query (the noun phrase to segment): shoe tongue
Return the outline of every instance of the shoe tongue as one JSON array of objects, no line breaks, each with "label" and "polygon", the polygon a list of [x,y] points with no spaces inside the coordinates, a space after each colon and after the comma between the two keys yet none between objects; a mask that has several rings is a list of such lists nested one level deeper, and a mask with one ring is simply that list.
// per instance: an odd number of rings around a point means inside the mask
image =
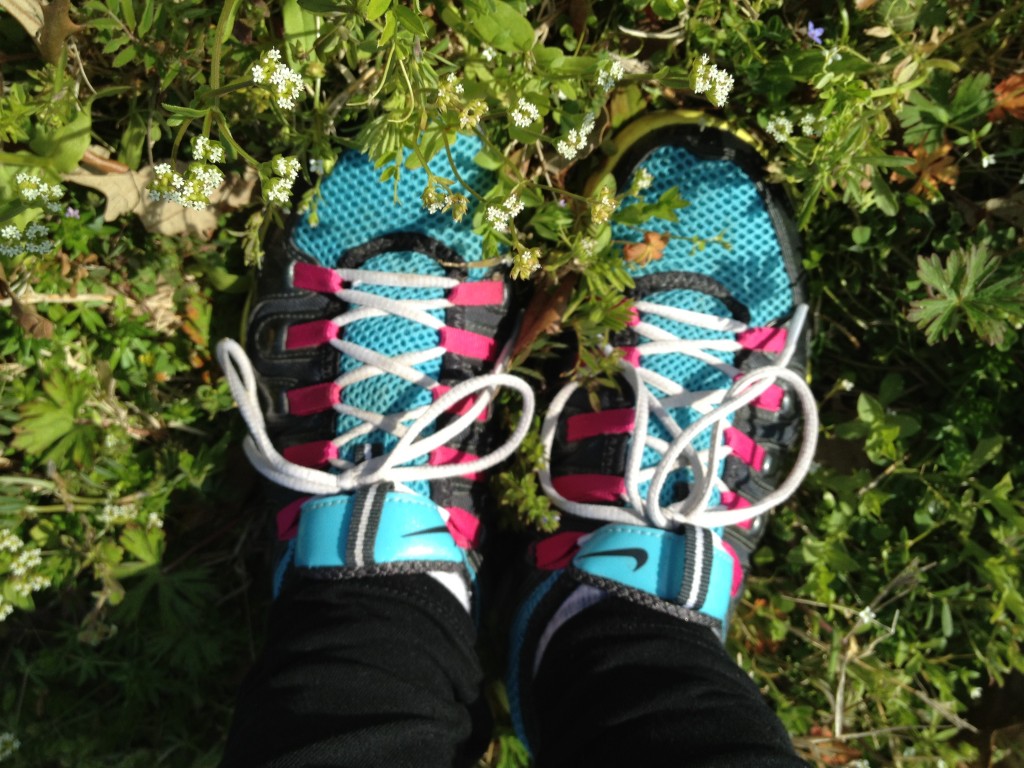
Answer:
[{"label": "shoe tongue", "polygon": [[[349,324],[343,330],[343,339],[390,358],[407,353],[433,349],[439,345],[439,334],[436,330],[402,317],[387,315],[359,320]],[[340,395],[342,403],[374,413],[394,414],[429,405],[433,399],[430,391],[391,373],[385,373],[347,386]],[[428,255],[411,251],[398,251],[379,254],[367,260],[361,268],[375,271],[444,276],[444,268]],[[390,451],[398,440],[392,434],[377,429],[342,448],[342,458],[351,461],[365,460],[367,445],[377,456]],[[352,288],[396,300],[423,300],[444,298],[445,292],[443,288],[415,288],[362,284],[355,282]],[[438,357],[412,367],[435,380],[440,376],[442,359]],[[353,416],[341,413],[336,424],[339,435],[360,425],[361,421]],[[338,373],[345,374],[360,369],[365,364],[342,354]],[[431,315],[443,321],[444,310],[429,310]]]}]

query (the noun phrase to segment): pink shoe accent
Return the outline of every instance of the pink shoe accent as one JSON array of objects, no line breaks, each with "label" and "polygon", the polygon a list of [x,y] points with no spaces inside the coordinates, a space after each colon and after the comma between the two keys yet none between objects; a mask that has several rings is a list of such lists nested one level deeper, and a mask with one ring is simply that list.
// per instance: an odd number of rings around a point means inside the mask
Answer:
[{"label": "pink shoe accent", "polygon": [[739,558],[731,545],[722,539],[721,543],[723,548],[732,558],[733,568],[731,589],[730,594],[733,599],[737,596],[742,586],[744,574],[740,562]]},{"label": "pink shoe accent", "polygon": [[761,471],[764,463],[765,451],[751,437],[734,427],[730,427],[725,430],[725,443],[730,446],[737,457],[757,471]]},{"label": "pink shoe accent", "polygon": [[787,330],[783,328],[755,327],[743,332],[738,335],[737,340],[745,349],[773,353],[781,353],[785,347],[787,336]]},{"label": "pink shoe accent", "polygon": [[[723,491],[720,495],[722,505],[731,510],[747,508],[751,506],[751,502],[734,491]],[[748,531],[752,526],[753,520],[746,520],[735,525]]]},{"label": "pink shoe accent", "polygon": [[582,536],[584,532],[570,531],[564,531],[553,535],[537,542],[534,547],[534,557],[535,565],[542,570],[552,571],[568,567],[579,548],[578,541]]},{"label": "pink shoe accent", "polygon": [[444,325],[440,330],[440,346],[448,351],[465,357],[492,362],[496,359],[499,351],[495,340],[484,335]]},{"label": "pink shoe accent", "polygon": [[[476,398],[473,396],[469,396],[448,408],[446,412],[456,415],[464,415],[475,403]],[[439,384],[431,390],[435,401],[441,397],[449,391],[451,387]],[[489,409],[485,408],[481,412],[475,421],[479,422],[486,422]]]},{"label": "pink shoe accent", "polygon": [[[752,405],[771,412],[778,412],[781,408],[785,392],[779,385],[772,385],[767,389],[752,402]],[[743,374],[739,374],[734,379],[734,381],[742,378]]]},{"label": "pink shoe accent", "polygon": [[313,497],[310,496],[302,496],[287,505],[278,512],[276,518],[276,527],[278,540],[283,541],[288,541],[295,538],[297,534],[298,524],[302,505],[307,501]]},{"label": "pink shoe accent", "polygon": [[291,415],[305,416],[329,410],[340,401],[341,389],[335,382],[326,382],[319,384],[288,390],[287,395],[289,406],[289,411]]},{"label": "pink shoe accent", "polygon": [[479,544],[480,535],[482,530],[480,520],[474,515],[468,511],[459,507],[447,507],[449,518],[447,526],[457,546],[463,549],[470,549]]},{"label": "pink shoe accent", "polygon": [[635,306],[631,306],[629,312],[630,310],[630,319],[627,323],[627,326],[632,327],[637,325],[641,322],[639,311]]},{"label": "pink shoe accent", "polygon": [[332,320],[319,320],[305,323],[288,326],[285,348],[289,350],[313,347],[327,343],[338,336],[339,327]]},{"label": "pink shoe accent", "polygon": [[[429,458],[429,464],[432,466],[467,463],[480,458],[476,455],[454,449],[448,446],[441,446],[431,451]],[[474,481],[482,479],[482,473],[478,472],[472,472],[461,476]]]},{"label": "pink shoe accent", "polygon": [[598,474],[577,474],[554,477],[552,481],[555,490],[561,495],[567,499],[580,502],[618,502],[625,492],[625,481],[622,477]]},{"label": "pink shoe accent", "polygon": [[283,450],[282,454],[287,460],[299,465],[314,468],[323,466],[327,464],[338,456],[337,447],[331,440],[324,440],[289,446]]},{"label": "pink shoe accent", "polygon": [[473,283],[462,283],[454,287],[449,293],[448,298],[451,303],[458,306],[472,306],[501,305],[504,301],[504,282],[495,280],[487,280]]},{"label": "pink shoe accent", "polygon": [[322,293],[336,293],[344,288],[342,278],[332,269],[303,262],[296,262],[293,266],[292,283],[295,288]]},{"label": "pink shoe accent", "polygon": [[601,435],[630,433],[633,429],[635,421],[635,411],[631,407],[621,409],[610,409],[599,412],[582,413],[567,418],[566,441],[573,442]]},{"label": "pink shoe accent", "polygon": [[620,348],[623,353],[622,359],[630,363],[635,367],[639,367],[640,363],[640,354],[638,350],[635,346],[624,346]]}]

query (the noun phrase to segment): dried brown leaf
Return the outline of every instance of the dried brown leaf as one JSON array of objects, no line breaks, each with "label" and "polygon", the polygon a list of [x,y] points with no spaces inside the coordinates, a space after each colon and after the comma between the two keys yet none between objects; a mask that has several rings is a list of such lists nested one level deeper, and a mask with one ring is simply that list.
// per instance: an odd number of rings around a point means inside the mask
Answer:
[{"label": "dried brown leaf", "polygon": [[[911,148],[910,153],[902,150],[895,151],[894,155],[914,158],[915,162],[904,169],[917,177],[910,190],[910,194],[923,195],[930,200],[939,196],[939,185],[943,184],[955,188],[959,173],[959,169],[955,157],[951,156],[952,144],[947,142],[933,151],[928,150],[924,144]],[[898,171],[893,171],[889,179],[895,182],[906,181],[907,177]]]},{"label": "dried brown leaf", "polygon": [[629,243],[623,249],[625,260],[643,266],[661,259],[670,238],[668,234],[646,231],[642,243]]},{"label": "dried brown leaf", "polygon": [[1024,121],[1024,74],[1015,73],[1010,75],[995,86],[993,90],[996,98],[996,107],[989,112],[988,117],[990,121],[995,122],[1005,119],[1008,114],[1018,120]]},{"label": "dried brown leaf", "polygon": [[521,354],[529,351],[536,340],[542,333],[552,333],[557,329],[570,297],[579,277],[577,273],[570,273],[555,286],[545,285],[538,286],[524,314],[522,324],[512,354],[513,359],[519,359]]},{"label": "dried brown leaf", "polygon": [[11,314],[21,327],[30,337],[39,339],[44,338],[52,338],[54,330],[53,323],[39,314],[32,306],[21,304],[10,290],[8,285],[4,280],[0,280],[0,298],[8,298],[11,302]]},{"label": "dried brown leaf", "polygon": [[38,0],[0,0],[0,6],[15,18],[34,41],[44,21],[43,9]]},{"label": "dried brown leaf", "polygon": [[[155,175],[151,165],[139,170],[125,173],[96,173],[81,167],[74,172],[63,176],[64,180],[99,191],[108,199],[103,218],[108,222],[128,213],[137,214],[148,231],[166,235],[189,234],[208,240],[217,228],[217,212],[212,208],[197,211],[171,203],[151,200],[146,190]],[[258,177],[254,170],[248,168],[242,176],[231,175],[223,186],[211,196],[212,206],[226,210],[236,210],[247,205],[252,196]]]}]

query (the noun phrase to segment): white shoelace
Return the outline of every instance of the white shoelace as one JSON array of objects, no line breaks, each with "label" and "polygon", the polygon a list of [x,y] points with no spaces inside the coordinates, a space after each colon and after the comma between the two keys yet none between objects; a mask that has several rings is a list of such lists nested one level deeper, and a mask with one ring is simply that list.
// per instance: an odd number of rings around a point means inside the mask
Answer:
[{"label": "white shoelace", "polygon": [[[429,405],[400,413],[380,414],[338,402],[333,409],[338,413],[351,415],[362,423],[331,440],[339,449],[377,429],[399,438],[391,452],[356,463],[339,458],[330,460],[337,472],[328,472],[293,463],[280,454],[270,440],[258,395],[255,372],[244,348],[232,339],[223,339],[217,346],[216,354],[249,432],[242,445],[254,467],[273,482],[305,494],[322,495],[350,492],[362,486],[384,481],[395,483],[397,489],[412,492],[404,483],[420,480],[432,480],[479,472],[502,462],[516,450],[529,429],[535,407],[535,397],[529,385],[520,378],[503,372],[500,361],[493,372],[458,383]],[[436,330],[445,324],[427,311],[453,307],[448,299],[392,299],[357,289],[362,284],[414,288],[452,288],[461,282],[452,278],[352,269],[336,269],[347,286],[334,293],[351,308],[332,320],[340,329],[358,320],[394,314]],[[467,431],[503,386],[518,391],[523,398],[522,412],[515,430],[499,448],[470,462],[435,465],[406,466]],[[388,356],[336,337],[329,343],[343,354],[364,364],[334,380],[339,388],[389,373],[429,390],[439,382],[411,366],[441,357],[446,351],[440,347]],[[419,436],[452,406],[478,393],[472,406],[441,429],[425,437]],[[498,360],[507,360],[506,349]]]},{"label": "white shoelace", "polygon": [[[693,357],[736,379],[729,389],[694,393],[660,374],[622,360],[623,375],[636,394],[635,418],[625,471],[626,506],[578,502],[567,499],[554,489],[550,469],[551,452],[562,411],[579,384],[569,383],[553,399],[544,418],[541,431],[545,460],[540,476],[541,486],[557,507],[567,513],[596,520],[670,528],[683,524],[714,528],[748,521],[780,504],[795,491],[811,467],[817,439],[818,421],[816,401],[805,380],[787,367],[796,350],[809,311],[805,304],[794,311],[785,346],[774,364],[743,373],[707,351],[741,351],[739,341],[724,339],[684,340],[652,324],[640,321],[632,330],[651,341],[637,345],[639,354],[676,353]],[[708,508],[713,491],[729,491],[716,470],[732,449],[723,440],[729,417],[761,396],[773,383],[786,383],[799,404],[804,416],[800,446],[793,467],[785,480],[762,500],[740,509]],[[750,329],[746,324],[727,318],[637,300],[635,306],[641,314],[656,315],[704,329],[737,334]],[[662,506],[660,494],[671,472],[688,467],[694,475],[688,496],[683,500]],[[684,430],[672,417],[668,409],[689,407],[702,415]],[[672,438],[670,442],[650,434],[647,428],[652,414]],[[662,455],[656,466],[641,468],[645,445]],[[694,439],[711,428],[711,448],[698,451],[693,446]],[[641,483],[651,481],[645,497],[640,494]],[[667,394],[659,400],[647,384]]]}]

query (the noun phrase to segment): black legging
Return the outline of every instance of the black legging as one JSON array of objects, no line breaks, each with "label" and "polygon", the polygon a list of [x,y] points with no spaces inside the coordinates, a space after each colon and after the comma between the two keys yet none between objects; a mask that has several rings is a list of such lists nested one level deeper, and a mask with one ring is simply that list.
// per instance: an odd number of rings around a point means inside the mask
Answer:
[{"label": "black legging", "polygon": [[[224,767],[366,766],[432,768],[474,765],[486,746],[490,725],[480,690],[482,672],[474,648],[477,630],[453,597],[428,575],[413,575],[342,581],[295,580],[272,608],[266,648],[242,688],[223,763]],[[556,632],[545,652],[531,692],[538,732],[535,745],[537,766],[801,766],[780,723],[752,682],[731,660],[710,630],[610,597],[576,615]]]}]

